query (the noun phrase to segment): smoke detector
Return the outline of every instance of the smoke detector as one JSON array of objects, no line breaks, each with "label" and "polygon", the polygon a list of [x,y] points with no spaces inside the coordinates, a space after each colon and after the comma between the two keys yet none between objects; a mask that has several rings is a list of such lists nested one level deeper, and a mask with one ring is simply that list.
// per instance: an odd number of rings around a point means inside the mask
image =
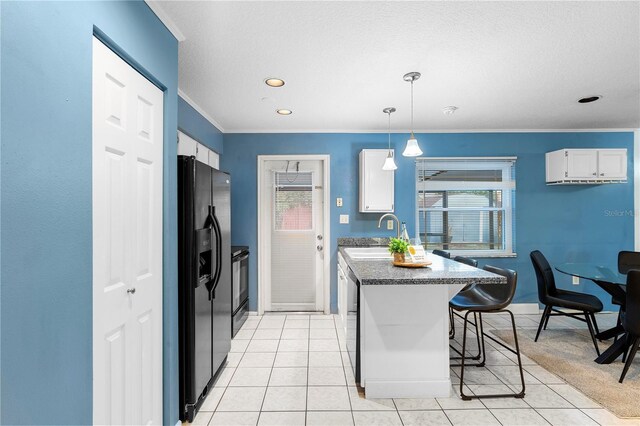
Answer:
[{"label": "smoke detector", "polygon": [[457,109],[458,111],[458,107],[454,106],[446,106],[448,107],[444,107],[442,111],[444,115],[452,115]]}]

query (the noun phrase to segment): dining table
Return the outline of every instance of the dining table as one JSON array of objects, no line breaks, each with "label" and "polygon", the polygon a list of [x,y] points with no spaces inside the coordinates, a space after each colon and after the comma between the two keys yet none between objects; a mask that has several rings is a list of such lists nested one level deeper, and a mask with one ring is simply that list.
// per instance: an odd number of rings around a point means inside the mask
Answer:
[{"label": "dining table", "polygon": [[614,343],[596,358],[595,362],[601,364],[608,364],[612,362],[625,352],[628,345],[626,333],[620,322],[620,314],[624,312],[626,299],[626,282],[627,278],[626,274],[620,273],[615,269],[593,263],[564,263],[556,266],[556,270],[561,273],[585,279],[591,280],[605,291],[612,296],[612,300],[616,300],[620,305],[620,311],[616,326],[596,334],[596,338],[601,341],[615,338]]}]

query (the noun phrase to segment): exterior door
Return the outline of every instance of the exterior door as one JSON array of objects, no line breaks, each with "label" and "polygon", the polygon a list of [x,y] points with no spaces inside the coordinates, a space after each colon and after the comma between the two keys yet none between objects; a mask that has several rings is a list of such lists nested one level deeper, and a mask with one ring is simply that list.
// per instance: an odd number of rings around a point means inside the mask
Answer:
[{"label": "exterior door", "polygon": [[93,420],[95,424],[162,424],[162,243],[163,93],[94,37],[93,46],[93,155],[92,159],[93,209]]},{"label": "exterior door", "polygon": [[261,191],[264,206],[270,206],[262,211],[262,221],[265,231],[266,242],[265,258],[269,271],[266,275],[265,311],[322,311],[324,307],[323,302],[323,259],[324,255],[323,180],[323,160],[289,160],[287,161],[267,161],[262,177],[263,187]]}]

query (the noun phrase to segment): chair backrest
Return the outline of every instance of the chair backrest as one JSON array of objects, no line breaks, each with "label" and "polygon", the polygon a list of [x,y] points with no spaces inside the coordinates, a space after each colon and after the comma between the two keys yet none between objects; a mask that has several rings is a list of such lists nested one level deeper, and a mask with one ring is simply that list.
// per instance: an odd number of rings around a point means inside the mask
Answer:
[{"label": "chair backrest", "polygon": [[450,259],[450,253],[442,250],[436,249],[435,249],[431,252],[435,255],[437,255],[445,258]]},{"label": "chair backrest", "polygon": [[620,251],[618,254],[618,269],[621,274],[627,274],[629,270],[634,269],[640,270],[640,252],[628,251]]},{"label": "chair backrest", "polygon": [[623,323],[624,328],[631,334],[636,336],[640,336],[640,270],[635,270],[633,269],[628,271],[627,277],[626,296],[626,311]]},{"label": "chair backrest", "polygon": [[488,284],[477,284],[475,288],[488,296],[496,302],[495,309],[505,309],[511,302],[515,294],[517,283],[517,275],[516,271],[496,267],[488,265],[485,265],[483,270],[504,276],[507,280],[506,285]]},{"label": "chair backrest", "polygon": [[540,251],[536,250],[530,253],[530,257],[536,274],[538,291],[539,301],[544,304],[548,304],[547,301],[548,296],[552,296],[556,294],[556,288],[553,270],[544,256]]},{"label": "chair backrest", "polygon": [[475,267],[479,266],[477,260],[470,258],[462,256],[456,256],[452,259],[454,260],[461,263],[471,266]]}]

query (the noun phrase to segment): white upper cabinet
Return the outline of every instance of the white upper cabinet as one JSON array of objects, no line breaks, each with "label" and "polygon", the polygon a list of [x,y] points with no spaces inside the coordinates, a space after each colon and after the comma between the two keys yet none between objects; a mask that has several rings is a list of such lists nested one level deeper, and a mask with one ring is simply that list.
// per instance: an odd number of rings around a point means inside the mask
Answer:
[{"label": "white upper cabinet", "polygon": [[178,132],[178,155],[192,156],[196,156],[197,150],[198,142],[185,134],[181,132]]},{"label": "white upper cabinet", "polygon": [[608,149],[606,150],[598,150],[598,172],[600,178],[613,179],[627,179],[627,149]]},{"label": "white upper cabinet", "polygon": [[365,149],[360,152],[359,159],[359,211],[377,213],[394,211],[394,171],[388,171],[382,169],[384,163],[387,156],[388,150],[384,149]]},{"label": "white upper cabinet", "polygon": [[546,183],[551,184],[590,184],[627,182],[627,149],[563,149],[546,153]]},{"label": "white upper cabinet", "polygon": [[219,155],[205,146],[182,132],[178,132],[178,146],[177,153],[178,155],[193,156],[199,161],[208,165],[216,169],[219,169]]},{"label": "white upper cabinet", "polygon": [[219,169],[219,156],[216,152],[209,150],[208,155],[208,165],[215,169]]},{"label": "white upper cabinet", "polygon": [[573,150],[566,150],[567,166],[566,173],[566,177],[571,178],[582,178],[593,179],[597,176],[598,162],[598,150],[580,149],[575,149]]}]

